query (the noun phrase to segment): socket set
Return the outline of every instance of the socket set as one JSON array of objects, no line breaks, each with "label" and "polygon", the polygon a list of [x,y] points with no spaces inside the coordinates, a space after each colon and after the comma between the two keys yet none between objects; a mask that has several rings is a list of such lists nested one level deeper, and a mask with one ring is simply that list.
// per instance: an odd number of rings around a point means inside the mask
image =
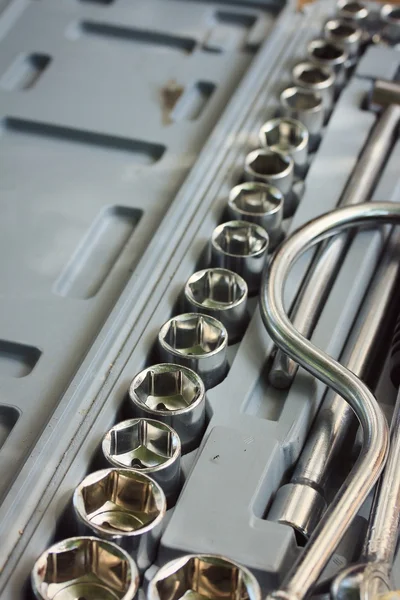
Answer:
[{"label": "socket set", "polygon": [[[0,242],[4,250],[0,320],[0,598],[172,600],[185,596],[242,599],[323,597],[350,598],[346,567],[359,563],[364,539],[371,541],[372,492],[363,498],[325,562],[293,594],[284,582],[317,545],[318,530],[360,454],[364,439],[351,409],[338,393],[286,354],[266,322],[266,276],[281,261],[293,264],[281,295],[297,331],[367,382],[390,419],[395,406],[397,379],[390,354],[399,274],[400,237],[388,224],[340,235],[295,259],[283,250],[294,231],[331,210],[371,201],[371,215],[378,201],[397,203],[400,198],[397,81],[400,71],[400,8],[382,4],[320,0],[298,12],[294,3],[271,0],[59,0],[0,0],[0,92],[2,115],[0,173],[3,207]],[[400,586],[400,563],[393,550],[393,581],[363,592],[366,599]]]}]

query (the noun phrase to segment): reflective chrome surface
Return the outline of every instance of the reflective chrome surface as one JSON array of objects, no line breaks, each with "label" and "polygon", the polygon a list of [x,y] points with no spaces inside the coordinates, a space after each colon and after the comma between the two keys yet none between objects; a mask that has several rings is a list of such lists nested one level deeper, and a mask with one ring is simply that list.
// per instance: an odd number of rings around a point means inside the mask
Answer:
[{"label": "reflective chrome surface", "polygon": [[199,375],[203,381],[206,389],[213,387],[223,380],[227,371],[227,353],[228,335],[226,329],[222,323],[211,316],[199,313],[184,313],[172,318],[161,327],[158,336],[158,341],[161,357],[164,361],[178,364],[189,368]]},{"label": "reflective chrome surface", "polygon": [[356,24],[342,19],[331,19],[324,25],[324,35],[328,41],[342,48],[352,57],[356,56],[359,52],[363,36],[362,31]]},{"label": "reflective chrome surface", "polygon": [[36,597],[40,600],[131,600],[135,597],[139,584],[139,575],[135,563],[126,552],[111,542],[92,537],[75,537],[57,543],[44,552],[35,563],[31,576],[32,586]]},{"label": "reflective chrome surface", "polygon": [[[294,162],[295,173],[300,177],[304,176],[307,164],[308,152],[309,136],[307,128],[299,121],[288,117],[273,118],[263,124],[259,133],[259,137],[261,145],[275,151],[290,155]],[[286,202],[285,207],[285,217],[291,216],[296,208],[296,205],[290,206]]]},{"label": "reflective chrome surface", "polygon": [[307,49],[309,59],[314,63],[321,66],[330,68],[336,74],[335,87],[339,90],[343,86],[347,78],[347,65],[349,60],[349,56],[346,50],[337,46],[323,38],[317,38],[309,42]]},{"label": "reflective chrome surface", "polygon": [[134,415],[156,419],[166,423],[174,429],[180,437],[183,453],[187,452],[198,445],[204,432],[205,424],[205,388],[202,379],[193,371],[185,366],[167,363],[150,366],[134,377],[129,389],[129,394]]},{"label": "reflective chrome surface", "polygon": [[[350,406],[338,395],[329,390],[314,421],[292,476],[290,483],[279,490],[271,508],[269,518],[279,521],[283,520],[297,530],[304,531],[304,536],[309,537],[323,515],[320,508],[325,502],[328,481],[332,473],[338,466],[337,460],[341,449],[348,439],[349,434],[356,426],[354,413]],[[400,263],[398,259],[400,251],[400,230],[395,230],[392,234],[361,309],[359,319],[362,324],[358,332],[350,337],[342,362],[356,375],[363,379],[371,364],[371,359],[375,354],[392,302],[400,271]],[[285,506],[280,501],[281,494],[285,494]],[[315,506],[317,492],[321,501]]]},{"label": "reflective chrome surface", "polygon": [[356,413],[363,430],[364,445],[356,464],[342,488],[336,496],[301,554],[277,591],[269,595],[268,598],[283,598],[300,600],[308,595],[351,522],[381,473],[386,459],[388,447],[388,429],[386,420],[373,395],[364,383],[353,374],[307,340],[294,328],[286,314],[283,302],[285,283],[292,264],[308,249],[328,236],[353,226],[400,222],[400,206],[396,204],[371,202],[334,211],[312,221],[293,233],[277,251],[269,268],[265,273],[261,296],[261,312],[264,323],[270,335],[279,346],[310,373],[332,388],[348,402]]},{"label": "reflective chrome surface", "polygon": [[[332,284],[336,271],[349,242],[349,238],[345,233],[318,248],[306,280],[298,295],[291,319],[297,330],[307,337],[309,337],[321,312],[327,292]],[[391,147],[396,135],[400,118],[400,106],[392,104],[384,109],[371,133],[348,182],[340,200],[340,206],[359,204],[366,201],[385,163],[388,152]],[[298,365],[278,350],[274,359],[270,374],[270,382],[279,387],[289,387],[297,371]],[[387,88],[377,80],[370,100],[374,105],[385,102],[393,97],[387,95]],[[391,85],[392,92],[397,89],[397,85]]]},{"label": "reflective chrome surface", "polygon": [[249,318],[246,308],[248,292],[247,284],[241,276],[231,270],[220,268],[209,268],[194,273],[185,284],[184,293],[186,304],[188,309],[213,316],[225,326],[228,333],[228,343],[234,343],[241,339],[248,324]]},{"label": "reflective chrome surface", "polygon": [[266,258],[269,245],[269,240],[268,235],[262,227],[254,223],[243,221],[230,221],[217,226],[214,230],[211,237],[211,262],[212,266],[225,268],[239,274],[247,283],[249,294],[258,293],[262,273]]},{"label": "reflective chrome surface", "polygon": [[188,555],[172,561],[161,567],[149,584],[147,600],[180,600],[184,598],[189,600],[261,600],[261,591],[257,581],[249,570],[222,556],[206,555]]},{"label": "reflective chrome surface", "polygon": [[73,497],[73,506],[80,523],[100,537],[116,543],[126,550],[135,560],[141,572],[149,566],[153,560],[159,533],[158,529],[166,511],[166,499],[161,487],[147,475],[128,469],[111,468],[97,471],[88,475],[76,488]]},{"label": "reflective chrome surface", "polygon": [[147,474],[160,484],[165,494],[169,504],[175,501],[180,488],[180,468],[181,444],[178,434],[168,425],[157,420],[142,418],[136,418],[123,421],[113,426],[105,435],[102,442],[102,451],[105,458],[110,465],[119,468],[129,468]]},{"label": "reflective chrome surface", "polygon": [[269,249],[273,250],[282,240],[284,235],[282,226],[283,215],[285,210],[285,203],[284,196],[277,187],[259,182],[246,182],[233,187],[229,195],[228,210],[231,217],[235,220],[240,220],[255,223],[261,226],[267,232],[269,239]]},{"label": "reflective chrome surface", "polygon": [[325,116],[325,109],[323,100],[320,93],[300,86],[294,86],[285,89],[280,96],[280,102],[284,115],[299,120],[306,128],[311,136],[318,136],[321,132],[323,127]]},{"label": "reflective chrome surface", "polygon": [[309,89],[319,93],[323,99],[326,111],[330,111],[334,101],[335,77],[334,72],[328,67],[316,64],[309,60],[310,61],[303,61],[295,65],[292,71],[292,76],[294,84],[300,87]]},{"label": "reflective chrome surface", "polygon": [[289,156],[272,150],[267,148],[261,148],[251,152],[246,156],[244,168],[245,176],[248,181],[258,181],[275,186],[280,190],[285,197],[290,193],[292,188],[294,175],[294,164],[293,159]]},{"label": "reflective chrome surface", "polygon": [[337,12],[339,17],[344,19],[357,22],[361,24],[367,18],[369,14],[369,10],[365,4],[361,2],[344,0],[340,0],[337,4]]}]

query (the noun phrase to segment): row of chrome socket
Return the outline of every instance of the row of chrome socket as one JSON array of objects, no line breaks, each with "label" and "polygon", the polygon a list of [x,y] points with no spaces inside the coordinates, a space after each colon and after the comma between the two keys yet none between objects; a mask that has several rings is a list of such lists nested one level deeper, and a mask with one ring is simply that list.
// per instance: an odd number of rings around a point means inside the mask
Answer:
[{"label": "row of chrome socket", "polygon": [[[117,598],[131,600],[137,592],[141,576],[154,560],[165,513],[176,502],[181,486],[180,455],[198,447],[206,427],[205,390],[219,384],[227,374],[227,345],[240,340],[248,324],[247,296],[257,293],[267,255],[283,238],[282,220],[294,214],[298,203],[292,188],[295,178],[305,178],[309,149],[315,149],[338,93],[346,80],[348,69],[356,60],[366,32],[358,26],[368,15],[367,9],[357,2],[340,2],[338,18],[329,20],[324,26],[324,37],[309,42],[308,59],[297,64],[292,71],[293,85],[282,92],[280,100],[283,115],[262,125],[259,136],[261,147],[247,154],[244,167],[246,182],[233,187],[229,197],[228,212],[232,220],[217,226],[212,235],[210,267],[191,275],[184,288],[184,307],[191,311],[172,318],[161,327],[158,337],[159,353],[163,363],[149,367],[134,377],[129,390],[130,405],[135,418],[116,424],[103,438],[102,453],[109,468],[89,474],[75,490],[73,498],[74,510],[83,533],[90,532],[91,536],[71,538],[57,544],[42,554],[32,570],[32,586],[37,597],[46,600],[65,592],[76,598]],[[181,598],[189,589],[208,598],[228,594],[258,600],[261,596],[258,584],[249,571],[227,559],[210,556],[186,556],[162,567],[149,585],[148,596],[154,600]],[[395,9],[386,8],[382,11],[387,26],[397,18]]]}]

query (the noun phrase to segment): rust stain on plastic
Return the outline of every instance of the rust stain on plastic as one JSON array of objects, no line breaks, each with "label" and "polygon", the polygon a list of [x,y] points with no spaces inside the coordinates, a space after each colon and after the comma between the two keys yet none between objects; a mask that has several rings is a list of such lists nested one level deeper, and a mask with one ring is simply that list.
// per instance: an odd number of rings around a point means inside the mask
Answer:
[{"label": "rust stain on plastic", "polygon": [[182,95],[184,91],[184,87],[176,82],[176,80],[170,79],[161,89],[160,94],[162,113],[162,124],[166,126],[172,123],[171,114],[175,106],[179,99]]}]

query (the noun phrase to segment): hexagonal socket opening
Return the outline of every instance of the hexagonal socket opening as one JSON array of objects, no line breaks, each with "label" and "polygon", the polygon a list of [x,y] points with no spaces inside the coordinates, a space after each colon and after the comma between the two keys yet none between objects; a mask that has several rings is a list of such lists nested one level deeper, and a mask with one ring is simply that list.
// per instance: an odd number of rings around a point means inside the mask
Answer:
[{"label": "hexagonal socket opening", "polygon": [[340,20],[331,20],[326,23],[325,28],[326,31],[331,38],[340,42],[353,38],[361,36],[361,31],[355,26],[348,22]]},{"label": "hexagonal socket opening", "polygon": [[310,42],[309,47],[309,54],[316,59],[320,61],[329,62],[337,62],[342,61],[344,62],[347,56],[344,50],[326,41],[321,39]]},{"label": "hexagonal socket opening", "polygon": [[213,318],[205,315],[191,314],[180,315],[170,320],[162,329],[160,334],[164,343],[174,350],[185,356],[204,356],[215,352],[222,348],[226,343],[227,339],[226,331],[220,322]]},{"label": "hexagonal socket opening", "polygon": [[115,600],[125,598],[128,593],[130,598],[135,595],[139,581],[137,570],[135,565],[128,555],[114,544],[107,541],[89,537],[69,539],[58,543],[42,554],[36,563],[32,572],[32,581],[34,589],[39,593],[39,597],[48,600],[65,600],[69,599],[86,600]]},{"label": "hexagonal socket opening", "polygon": [[86,477],[76,489],[74,496],[74,505],[79,515],[87,524],[100,533],[128,535],[141,532],[144,528],[161,520],[166,510],[164,494],[159,486],[151,479],[143,474],[124,469],[108,469],[93,473]]},{"label": "hexagonal socket opening", "polygon": [[213,309],[222,309],[236,305],[246,297],[247,293],[247,286],[243,279],[235,273],[226,269],[210,268],[194,274],[188,280],[185,291],[192,303],[201,307]]},{"label": "hexagonal socket opening", "polygon": [[174,561],[159,571],[156,576],[155,588],[160,599],[179,600],[189,597],[198,600],[210,599],[231,600],[247,600],[258,596],[257,591],[257,584],[246,570],[228,560],[216,557],[202,555],[187,557]]},{"label": "hexagonal socket opening", "polygon": [[[131,398],[135,399],[152,410],[157,411],[181,411],[186,410],[199,401],[204,392],[201,381],[195,373],[188,369],[175,365],[171,364],[169,365],[156,365],[147,369],[144,373],[143,377],[141,373],[134,379],[131,385],[130,392]],[[172,334],[168,328],[169,333],[167,341],[169,343],[169,337],[173,335],[174,326],[172,326]]]},{"label": "hexagonal socket opening", "polygon": [[251,223],[236,221],[231,221],[216,228],[212,241],[215,247],[227,255],[247,257],[256,255],[266,250],[268,243],[268,235],[260,227]]},{"label": "hexagonal socket opening", "polygon": [[381,16],[384,21],[392,25],[400,25],[400,8],[395,7],[391,5],[386,5],[382,7],[381,12]]},{"label": "hexagonal socket opening", "polygon": [[[281,118],[269,121],[263,125],[260,131],[260,138],[262,138],[264,144],[273,150],[277,150],[285,153],[289,153],[300,148],[304,148],[308,142],[308,133],[305,127],[298,120],[287,118]],[[273,203],[274,194],[270,194]]]},{"label": "hexagonal socket opening", "polygon": [[368,10],[365,5],[359,2],[339,2],[338,4],[339,14],[344,18],[353,18],[358,20],[366,18],[368,15]]},{"label": "hexagonal socket opening", "polygon": [[130,467],[136,470],[157,470],[179,454],[180,442],[178,435],[171,427],[158,421],[142,418],[125,421],[114,426],[104,437],[102,446],[104,455],[114,465],[120,467]]},{"label": "hexagonal socket opening", "polygon": [[287,171],[289,166],[289,161],[287,157],[279,153],[267,150],[257,150],[252,152],[248,155],[247,166],[257,174],[268,176],[273,176],[280,175]]},{"label": "hexagonal socket opening", "polygon": [[310,85],[316,85],[326,83],[333,79],[331,73],[325,69],[314,65],[311,63],[304,62],[297,65],[296,66],[293,71],[294,75],[299,82]]},{"label": "hexagonal socket opening", "polygon": [[285,89],[281,96],[284,103],[291,109],[297,111],[312,111],[321,106],[322,106],[322,100],[319,95],[310,90],[305,90],[295,87]]}]

